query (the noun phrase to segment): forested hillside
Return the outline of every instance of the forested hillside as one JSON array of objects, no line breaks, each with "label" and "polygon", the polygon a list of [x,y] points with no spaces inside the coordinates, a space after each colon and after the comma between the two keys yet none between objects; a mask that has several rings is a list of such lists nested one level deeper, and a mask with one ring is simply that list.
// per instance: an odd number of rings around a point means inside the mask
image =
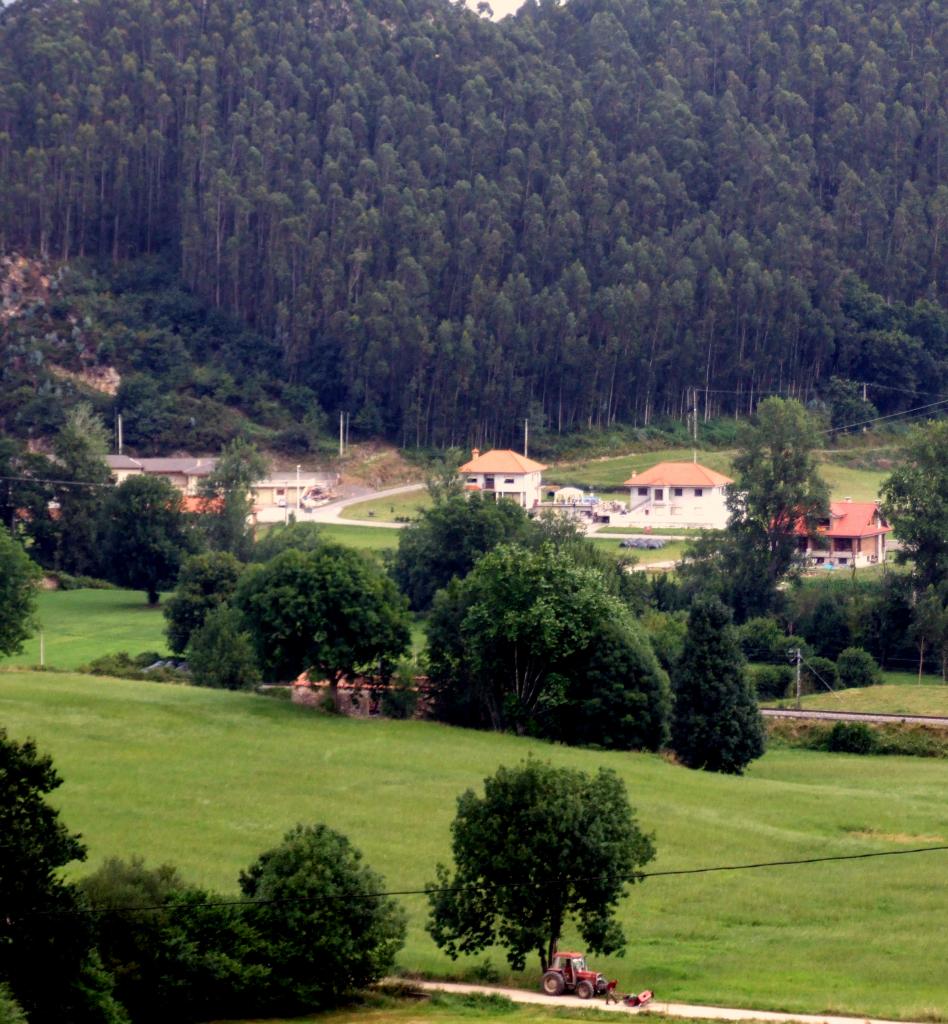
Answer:
[{"label": "forested hillside", "polygon": [[948,5],[916,0],[529,0],[518,15],[495,24],[445,0],[16,0],[0,14],[0,248],[53,260],[121,261],[145,254],[165,255],[201,300],[247,323],[274,346],[271,371],[328,412],[349,409],[356,427],[410,444],[510,443],[524,414],[554,430],[682,415],[696,387],[702,415],[748,410],[770,391],[809,398],[834,375],[871,384],[869,397],[883,413],[919,405],[948,390],[948,69]]}]

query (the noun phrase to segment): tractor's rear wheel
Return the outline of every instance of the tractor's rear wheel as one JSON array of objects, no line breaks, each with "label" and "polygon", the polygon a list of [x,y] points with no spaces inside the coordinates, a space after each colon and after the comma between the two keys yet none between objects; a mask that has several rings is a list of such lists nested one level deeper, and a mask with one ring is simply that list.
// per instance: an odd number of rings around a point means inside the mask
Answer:
[{"label": "tractor's rear wheel", "polygon": [[582,999],[590,999],[594,994],[594,986],[590,981],[583,979],[578,982],[576,986],[575,992],[578,997]]},{"label": "tractor's rear wheel", "polygon": [[562,994],[565,988],[565,983],[562,975],[554,971],[550,971],[545,973],[542,979],[542,987],[544,992],[548,995],[553,996],[557,996]]}]

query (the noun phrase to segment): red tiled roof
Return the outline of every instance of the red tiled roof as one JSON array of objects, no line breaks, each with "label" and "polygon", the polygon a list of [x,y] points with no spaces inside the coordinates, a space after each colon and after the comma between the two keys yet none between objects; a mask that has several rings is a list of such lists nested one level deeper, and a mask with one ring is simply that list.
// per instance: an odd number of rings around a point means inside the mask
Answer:
[{"label": "red tiled roof", "polygon": [[891,528],[879,514],[878,502],[835,501],[830,503],[830,528],[821,527],[818,532],[829,538],[850,538],[875,536],[890,532]]},{"label": "red tiled roof", "polygon": [[200,514],[221,512],[223,506],[223,501],[219,498],[205,498],[197,496],[190,496],[184,495],[181,500],[181,510],[186,513],[196,513]]},{"label": "red tiled roof", "polygon": [[720,487],[733,482],[729,477],[694,462],[662,462],[639,474],[635,474],[625,482],[625,486],[674,486],[705,487]]},{"label": "red tiled roof", "polygon": [[492,450],[479,455],[460,467],[459,472],[466,473],[476,473],[499,474],[508,473],[521,474],[541,472],[548,467],[510,450]]}]

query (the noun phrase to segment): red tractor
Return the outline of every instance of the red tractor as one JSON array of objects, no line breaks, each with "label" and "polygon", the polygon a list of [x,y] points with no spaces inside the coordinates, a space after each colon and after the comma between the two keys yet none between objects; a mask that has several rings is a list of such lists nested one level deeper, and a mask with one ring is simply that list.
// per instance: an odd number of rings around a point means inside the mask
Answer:
[{"label": "red tractor", "polygon": [[602,974],[587,969],[584,954],[575,952],[556,952],[548,969],[544,974],[541,982],[543,991],[548,995],[555,996],[571,992],[581,998],[586,999],[606,992],[606,981]]}]

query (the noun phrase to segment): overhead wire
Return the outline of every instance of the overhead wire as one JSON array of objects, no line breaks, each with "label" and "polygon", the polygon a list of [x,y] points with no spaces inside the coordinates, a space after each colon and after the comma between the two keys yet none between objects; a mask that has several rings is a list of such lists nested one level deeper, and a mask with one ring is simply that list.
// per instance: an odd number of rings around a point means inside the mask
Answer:
[{"label": "overhead wire", "polygon": [[[266,906],[321,903],[336,900],[366,899],[458,893],[475,890],[469,886],[449,886],[445,887],[378,891],[369,893],[351,892],[253,900],[213,900],[183,904],[156,904],[152,905],[97,908],[72,908],[46,911],[32,910],[30,915],[49,916],[84,914],[98,915],[114,913],[159,912],[212,908]],[[840,862],[948,851],[948,844],[907,849],[869,852],[748,863],[719,865],[648,872],[635,872],[632,881],[642,881],[648,878],[660,878],[774,868],[835,862]],[[508,888],[530,888],[560,884],[568,880],[545,877],[541,882],[534,880],[510,880],[503,883]],[[586,879],[590,881],[609,881],[613,876],[605,875]]]}]

